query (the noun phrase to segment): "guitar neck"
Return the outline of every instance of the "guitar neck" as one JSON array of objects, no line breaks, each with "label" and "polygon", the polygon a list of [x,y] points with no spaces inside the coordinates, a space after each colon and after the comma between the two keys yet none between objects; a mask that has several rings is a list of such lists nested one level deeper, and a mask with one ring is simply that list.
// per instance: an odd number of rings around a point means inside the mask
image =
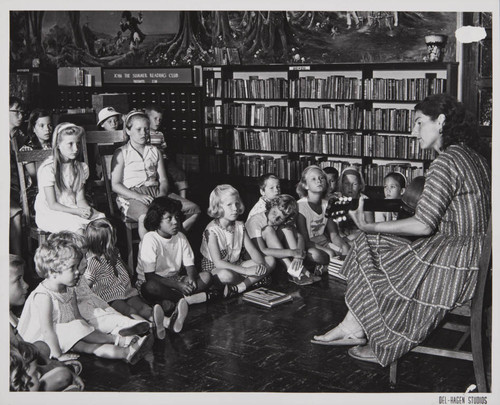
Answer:
[{"label": "guitar neck", "polygon": [[[364,211],[393,212],[397,212],[401,209],[402,205],[402,200],[398,199],[366,199],[364,202]],[[351,209],[355,209],[358,207],[359,199],[353,199],[349,204]]]}]

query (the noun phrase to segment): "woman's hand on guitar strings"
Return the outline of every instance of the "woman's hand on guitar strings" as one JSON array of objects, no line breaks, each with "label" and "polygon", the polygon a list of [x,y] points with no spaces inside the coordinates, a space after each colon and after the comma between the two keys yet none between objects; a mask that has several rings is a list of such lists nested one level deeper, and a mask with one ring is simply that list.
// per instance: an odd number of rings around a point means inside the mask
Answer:
[{"label": "woman's hand on guitar strings", "polygon": [[359,229],[363,231],[367,231],[367,225],[369,225],[366,221],[365,219],[364,202],[368,197],[361,195],[359,199],[358,208],[355,210],[350,210],[349,213],[350,217],[351,217],[358,228]]}]

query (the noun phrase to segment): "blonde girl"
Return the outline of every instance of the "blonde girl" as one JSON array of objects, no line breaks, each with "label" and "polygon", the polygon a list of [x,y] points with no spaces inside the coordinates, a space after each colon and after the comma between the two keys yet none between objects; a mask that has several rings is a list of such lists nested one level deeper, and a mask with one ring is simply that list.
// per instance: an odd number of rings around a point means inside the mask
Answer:
[{"label": "blonde girl", "polygon": [[330,259],[339,254],[346,255],[349,250],[349,245],[339,236],[336,224],[330,219],[325,217],[325,211],[328,201],[323,198],[327,190],[327,177],[324,171],[318,166],[314,165],[305,168],[302,174],[300,182],[297,187],[297,191],[306,196],[298,200],[299,213],[297,217],[297,227],[304,239],[310,260],[319,265],[327,265]]},{"label": "blonde girl", "polygon": [[151,335],[140,337],[135,336],[124,338],[120,336],[116,338],[110,334],[106,334],[89,325],[81,316],[77,304],[75,289],[80,273],[83,254],[73,242],[57,239],[42,244],[37,250],[34,259],[37,274],[44,279],[29,296],[25,304],[19,321],[18,330],[22,338],[28,342],[43,341],[50,347],[50,357],[63,361],[77,358],[79,356],[67,352],[86,353],[109,359],[121,359],[132,364],[136,363],[152,346]]},{"label": "blonde girl", "polygon": [[157,338],[162,340],[165,336],[164,313],[160,305],[155,305],[153,308],[144,302],[136,289],[132,287],[128,271],[116,247],[116,231],[107,219],[98,219],[89,223],[84,231],[88,250],[87,265],[84,275],[91,290],[116,310],[122,314],[130,317],[139,316],[152,322],[154,326],[154,330]]},{"label": "blonde girl", "polygon": [[124,215],[139,222],[139,234],[141,238],[145,235],[144,220],[149,205],[155,197],[167,195],[169,186],[164,162],[160,151],[154,146],[148,144],[150,124],[148,116],[142,111],[133,110],[125,116],[123,129],[124,133],[129,139],[127,144],[117,149],[113,156],[111,168],[111,182],[113,191],[118,195],[117,204]]},{"label": "blonde girl", "polygon": [[54,131],[52,141],[52,156],[43,162],[37,173],[38,183],[38,193],[35,201],[36,223],[40,229],[52,233],[64,230],[81,233],[83,226],[94,219],[104,217],[104,214],[94,210],[86,201],[84,187],[89,175],[89,169],[87,164],[78,160],[81,148],[81,140],[84,130],[80,127],[66,122],[57,125]]},{"label": "blonde girl", "polygon": [[[229,297],[243,292],[251,286],[269,285],[271,281],[269,276],[275,265],[274,258],[263,256],[255,246],[246,232],[243,222],[236,219],[244,212],[244,205],[237,190],[230,185],[224,184],[216,187],[210,194],[208,213],[214,220],[209,223],[204,232],[201,245],[202,267],[203,271],[210,271],[217,281],[225,285],[224,296]],[[250,260],[243,259],[246,252],[250,255]]]}]

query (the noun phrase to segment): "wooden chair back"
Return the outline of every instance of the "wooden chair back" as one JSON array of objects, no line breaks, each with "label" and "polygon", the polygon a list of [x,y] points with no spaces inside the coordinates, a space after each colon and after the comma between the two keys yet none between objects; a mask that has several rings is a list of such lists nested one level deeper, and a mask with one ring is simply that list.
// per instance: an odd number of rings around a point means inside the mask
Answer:
[{"label": "wooden chair back", "polygon": [[108,203],[108,208],[111,216],[115,216],[117,212],[115,207],[114,202],[113,194],[111,184],[111,164],[114,151],[120,146],[115,144],[98,144],[98,150],[101,161],[104,182],[106,194],[106,198]]},{"label": "wooden chair back", "polygon": [[115,144],[119,143],[126,142],[126,137],[121,130],[116,131],[86,131],[86,144]]}]

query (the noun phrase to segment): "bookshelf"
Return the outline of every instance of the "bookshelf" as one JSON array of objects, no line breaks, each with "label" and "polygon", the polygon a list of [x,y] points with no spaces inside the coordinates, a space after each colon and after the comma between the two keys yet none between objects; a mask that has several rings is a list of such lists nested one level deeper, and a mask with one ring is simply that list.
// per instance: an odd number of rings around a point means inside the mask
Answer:
[{"label": "bookshelf", "polygon": [[351,164],[360,164],[367,186],[381,186],[386,173],[395,170],[403,172],[410,179],[423,174],[434,156],[433,152],[421,150],[417,139],[411,135],[415,104],[429,94],[447,92],[456,96],[458,64],[454,62],[440,63],[375,63],[308,65],[264,65],[205,67],[203,77],[204,110],[203,117],[204,171],[213,175],[238,177],[242,179],[250,179],[272,171],[281,179],[296,184],[304,167],[313,164],[336,167],[339,171]]}]

